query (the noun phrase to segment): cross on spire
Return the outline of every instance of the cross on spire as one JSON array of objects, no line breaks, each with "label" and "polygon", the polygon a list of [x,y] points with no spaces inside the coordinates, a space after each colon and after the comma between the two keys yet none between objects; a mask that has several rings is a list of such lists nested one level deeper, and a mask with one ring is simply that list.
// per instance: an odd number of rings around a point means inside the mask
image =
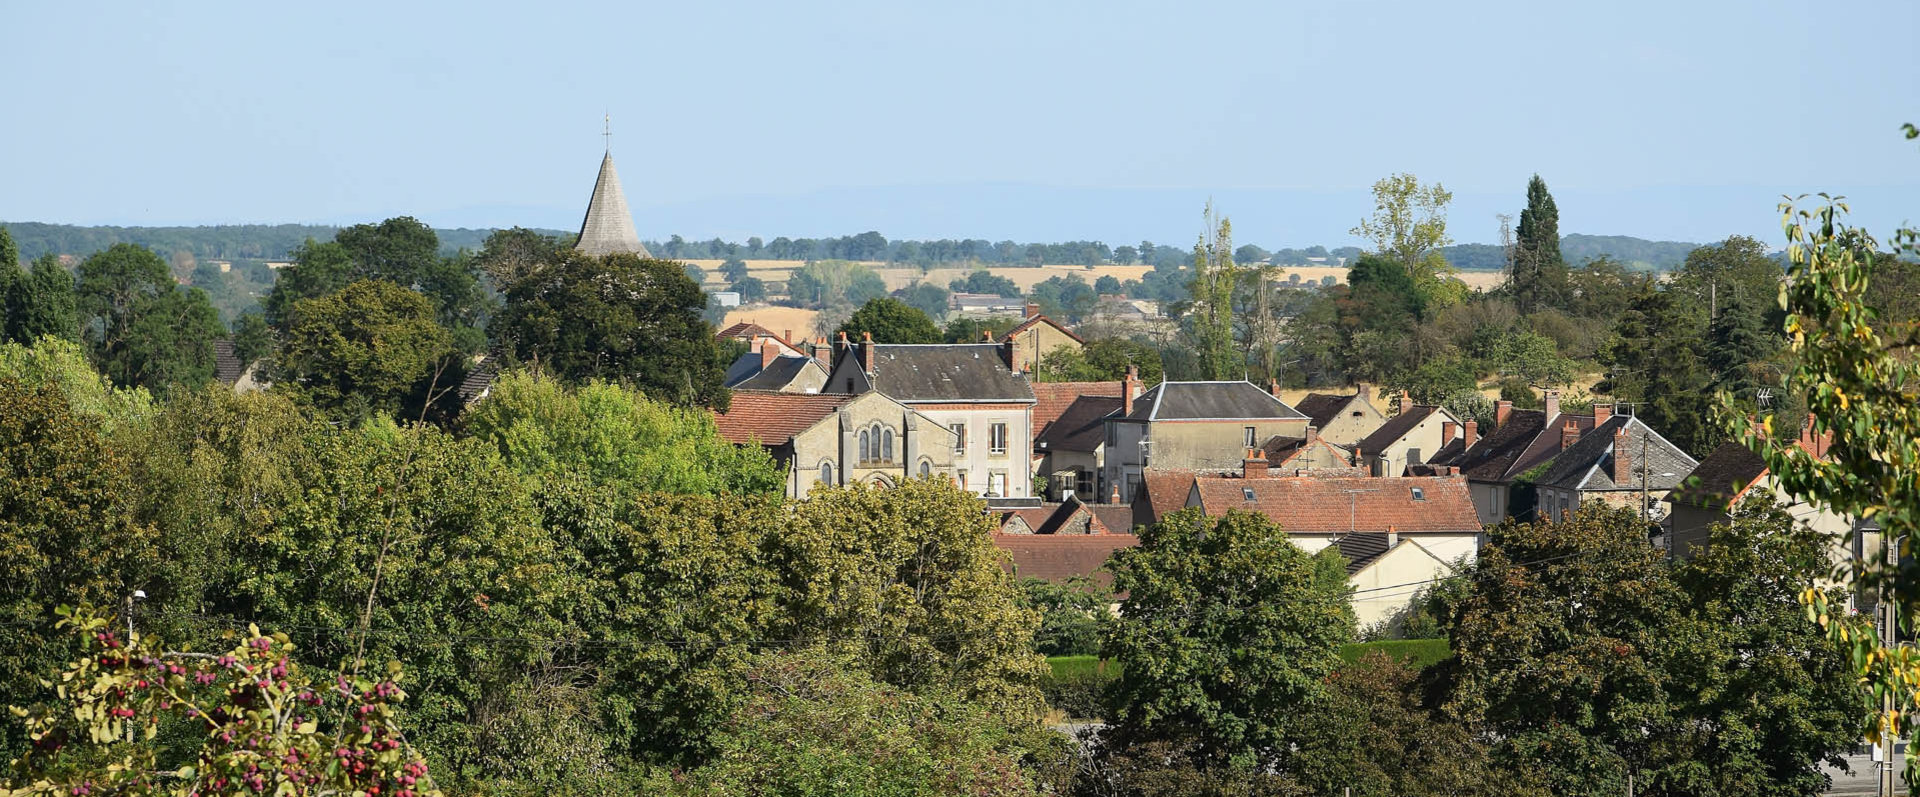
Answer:
[{"label": "cross on spire", "polygon": [[603,138],[605,142],[605,149],[610,152],[610,112],[603,119]]}]

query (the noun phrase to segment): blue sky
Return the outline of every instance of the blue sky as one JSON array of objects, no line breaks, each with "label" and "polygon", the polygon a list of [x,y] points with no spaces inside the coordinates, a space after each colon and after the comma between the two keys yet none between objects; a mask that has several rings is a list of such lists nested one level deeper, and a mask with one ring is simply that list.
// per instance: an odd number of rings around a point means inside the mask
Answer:
[{"label": "blue sky", "polygon": [[1882,231],[1920,216],[1920,147],[1896,134],[1901,121],[1920,121],[1920,2],[1714,3],[851,2],[816,6],[787,3],[36,3],[8,0],[0,49],[7,121],[0,125],[0,219],[94,224],[345,223],[409,213],[440,226],[577,226],[600,154],[602,113],[613,116],[613,148],[642,236],[839,235],[875,228],[892,237],[1191,242],[1209,196],[1234,220],[1239,240],[1272,246],[1353,243],[1345,231],[1369,210],[1367,185],[1390,172],[1409,171],[1456,191],[1451,227],[1458,241],[1493,241],[1499,212],[1517,213],[1529,174],[1542,173],[1560,202],[1563,231],[1702,241],[1742,232],[1776,241],[1778,195],[1822,190],[1851,196],[1858,220]]}]

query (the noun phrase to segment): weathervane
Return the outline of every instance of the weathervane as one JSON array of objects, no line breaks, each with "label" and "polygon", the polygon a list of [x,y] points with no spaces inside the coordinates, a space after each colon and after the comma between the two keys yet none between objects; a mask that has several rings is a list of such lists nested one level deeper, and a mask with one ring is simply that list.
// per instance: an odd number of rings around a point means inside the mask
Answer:
[{"label": "weathervane", "polygon": [[603,138],[605,143],[605,147],[610,153],[610,112],[603,117]]}]

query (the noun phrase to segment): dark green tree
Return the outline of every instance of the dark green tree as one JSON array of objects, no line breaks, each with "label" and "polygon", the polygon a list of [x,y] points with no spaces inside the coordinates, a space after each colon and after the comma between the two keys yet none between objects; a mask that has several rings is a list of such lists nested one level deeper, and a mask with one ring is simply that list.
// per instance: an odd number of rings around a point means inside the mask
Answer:
[{"label": "dark green tree", "polygon": [[1343,561],[1335,550],[1328,558],[1309,555],[1288,541],[1283,531],[1262,514],[1235,511],[1213,518],[1188,508],[1142,530],[1138,547],[1117,551],[1109,562],[1116,591],[1128,595],[1108,631],[1103,653],[1122,667],[1122,676],[1109,693],[1110,732],[1102,744],[1120,752],[1157,742],[1186,748],[1201,769],[1228,769],[1243,774],[1284,769],[1293,740],[1286,720],[1324,699],[1326,679],[1338,666],[1337,645],[1352,640],[1354,625]]},{"label": "dark green tree", "polygon": [[1616,399],[1636,403],[1636,415],[1671,441],[1697,458],[1703,457],[1726,438],[1717,424],[1718,407],[1710,390],[1711,375],[1697,347],[1704,331],[1704,317],[1695,316],[1672,292],[1647,289],[1635,299],[1616,324],[1611,343],[1601,351],[1600,360],[1611,369],[1606,386]]},{"label": "dark green tree", "polygon": [[928,344],[941,342],[941,331],[924,312],[897,299],[886,297],[871,300],[860,307],[836,331],[855,341],[861,340],[864,334],[871,334],[873,342],[889,344]]},{"label": "dark green tree", "polygon": [[35,260],[30,272],[15,275],[10,289],[5,296],[5,339],[27,343],[48,335],[70,340],[78,340],[79,332],[74,277],[59,262],[57,255],[47,254]]},{"label": "dark green tree", "polygon": [[964,317],[956,317],[949,321],[942,333],[942,342],[951,343],[975,343],[984,341],[986,332],[992,332],[997,341],[1005,332],[1012,327],[1015,321],[1005,318],[990,318],[984,319]]},{"label": "dark green tree", "polygon": [[18,247],[7,227],[0,225],[0,341],[7,339],[6,332],[11,326],[11,297],[20,282],[24,281],[26,275],[21,266]]},{"label": "dark green tree", "polygon": [[262,315],[257,313],[247,313],[236,319],[232,326],[232,337],[236,356],[244,365],[266,357],[272,353],[273,345],[273,333]]},{"label": "dark green tree", "polygon": [[1703,324],[1718,316],[1717,309],[1731,296],[1738,296],[1749,308],[1763,311],[1764,327],[1778,329],[1785,313],[1775,307],[1784,273],[1783,265],[1770,255],[1764,243],[1750,237],[1734,236],[1724,241],[1699,247],[1689,252],[1682,267],[1672,274],[1668,288],[1688,311],[1699,317]]},{"label": "dark green tree", "polygon": [[475,260],[475,267],[486,276],[495,290],[502,290],[530,272],[555,261],[566,248],[557,238],[524,228],[515,227],[507,230],[496,230],[489,234]]},{"label": "dark green tree", "polygon": [[728,395],[720,383],[724,371],[715,364],[713,328],[702,316],[707,300],[699,286],[685,276],[678,263],[619,254],[600,259],[569,249],[558,260],[505,288],[505,306],[491,328],[496,341],[514,359],[576,383],[593,379],[630,384],[656,399],[682,404],[725,408]]},{"label": "dark green tree", "polygon": [[314,406],[338,418],[357,420],[374,415],[391,415],[399,411],[403,399],[420,383],[432,378],[438,364],[453,354],[450,334],[436,323],[430,301],[418,293],[380,279],[352,283],[339,292],[302,301],[294,307],[295,321],[285,335],[277,360],[274,381],[292,390]]},{"label": "dark green tree", "polygon": [[744,303],[753,303],[765,301],[768,295],[768,290],[764,281],[756,277],[745,277],[736,281],[731,285],[731,289],[740,294],[740,300]]},{"label": "dark green tree", "polygon": [[1516,307],[1524,314],[1542,308],[1564,306],[1568,290],[1568,273],[1560,248],[1557,207],[1543,180],[1536,174],[1530,180],[1527,189],[1527,205],[1520,215],[1510,266],[1509,285]]},{"label": "dark green tree", "polygon": [[747,264],[742,260],[736,257],[726,259],[719,268],[720,272],[730,283],[736,283],[748,276]]},{"label": "dark green tree", "polygon": [[1056,276],[1036,284],[1030,293],[1033,302],[1039,305],[1041,313],[1066,323],[1076,323],[1093,312],[1098,300],[1098,295],[1086,281],[1076,274],[1071,274],[1064,277]]},{"label": "dark green tree", "polygon": [[432,229],[412,217],[397,217],[375,224],[361,224],[341,229],[330,244],[309,241],[295,250],[291,267],[282,270],[263,306],[269,321],[282,330],[290,326],[289,309],[300,300],[324,296],[360,280],[381,280],[422,293],[430,299],[438,321],[465,350],[475,350],[484,344],[483,330],[494,307],[479,279],[480,267],[490,264],[508,270],[497,261],[529,254],[540,257],[542,246],[518,234],[502,240],[502,248],[514,252],[491,259],[462,255],[446,259],[439,255],[439,239]]},{"label": "dark green tree", "polygon": [[990,294],[1008,298],[1016,298],[1023,295],[1017,284],[1009,278],[994,275],[986,269],[979,269],[969,273],[967,277],[953,280],[948,287],[952,292],[961,293]]},{"label": "dark green tree", "polygon": [[1123,289],[1123,284],[1119,279],[1110,274],[1100,276],[1094,283],[1094,291],[1101,295],[1109,295],[1120,294]]},{"label": "dark green tree", "polygon": [[1736,293],[1730,293],[1720,305],[1719,314],[1709,325],[1705,353],[1705,362],[1715,389],[1727,392],[1742,402],[1742,406],[1750,406],[1760,388],[1768,384],[1778,384],[1778,374],[1764,373],[1767,363],[1782,347],[1784,339],[1766,331],[1764,316],[1760,309]]},{"label": "dark green tree", "polygon": [[158,388],[176,383],[195,386],[212,378],[214,340],[225,333],[216,313],[202,290],[179,291],[164,260],[151,250],[131,244],[118,244],[88,257],[80,266],[76,302],[93,356],[103,372],[117,384]]},{"label": "dark green tree", "polygon": [[903,299],[909,305],[919,310],[931,319],[938,319],[946,316],[951,292],[933,283],[924,281],[915,284],[904,291]]}]

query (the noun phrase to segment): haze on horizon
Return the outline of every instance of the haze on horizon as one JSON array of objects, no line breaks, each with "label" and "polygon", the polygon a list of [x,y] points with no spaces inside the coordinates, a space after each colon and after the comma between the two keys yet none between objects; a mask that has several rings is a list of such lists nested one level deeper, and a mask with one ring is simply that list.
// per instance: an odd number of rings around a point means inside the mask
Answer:
[{"label": "haze on horizon", "polygon": [[1367,185],[1404,170],[1455,190],[1450,229],[1458,242],[1494,241],[1497,213],[1518,213],[1528,175],[1541,173],[1560,202],[1562,231],[1703,242],[1742,232],[1776,244],[1779,195],[1821,191],[1848,195],[1860,222],[1879,232],[1907,220],[1920,189],[1920,151],[1898,134],[1900,122],[1920,122],[1920,58],[1900,35],[1920,29],[1920,5],[1882,0],[1814,10],[1788,3],[1479,4],[1469,12],[1446,4],[995,2],[926,5],[859,1],[817,9],[777,3],[627,4],[390,4],[16,4],[0,59],[9,87],[0,143],[0,220],[88,224],[349,223],[407,214],[439,226],[577,228],[600,156],[602,113],[613,118],[613,149],[642,237],[824,236],[878,229],[890,237],[1190,242],[1208,197],[1234,221],[1238,239],[1270,246],[1354,243],[1345,231],[1369,210]]}]

